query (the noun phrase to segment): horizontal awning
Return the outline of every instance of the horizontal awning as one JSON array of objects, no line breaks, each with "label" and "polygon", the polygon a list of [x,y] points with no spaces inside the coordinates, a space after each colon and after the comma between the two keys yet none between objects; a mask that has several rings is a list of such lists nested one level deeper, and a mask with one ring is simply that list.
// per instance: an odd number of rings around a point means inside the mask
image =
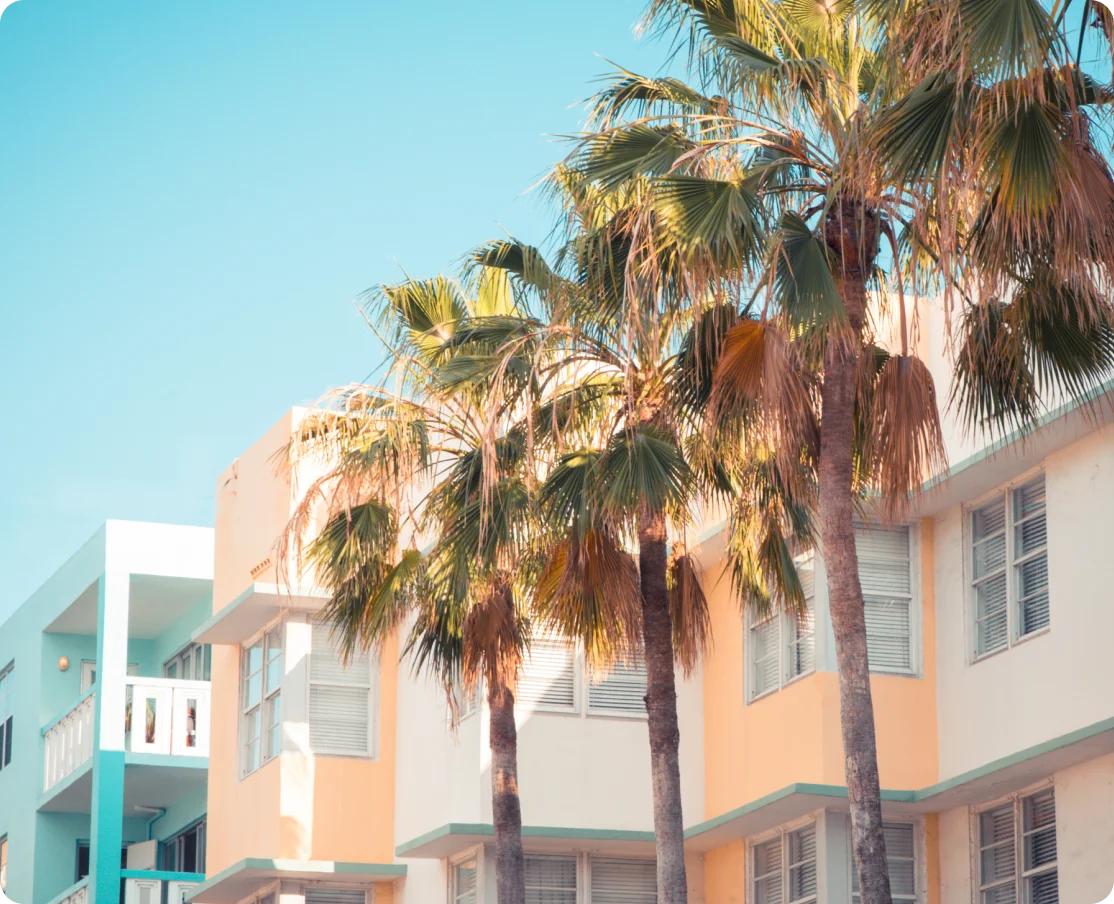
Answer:
[{"label": "horizontal awning", "polygon": [[[919,790],[881,790],[884,815],[905,816],[942,812],[959,807],[984,803],[1025,788],[1058,772],[1114,752],[1114,719],[1108,719],[1058,737]],[[797,783],[689,828],[685,833],[685,850],[703,852],[766,831],[821,808],[847,809],[848,794],[846,786]]]},{"label": "horizontal awning", "polygon": [[329,594],[318,588],[287,588],[272,584],[257,584],[252,585],[238,597],[214,615],[192,634],[193,642],[208,644],[238,645],[250,639],[281,614],[288,611],[316,612],[322,608],[329,598]]},{"label": "horizontal awning", "polygon": [[[654,852],[654,833],[650,831],[530,826],[522,826],[523,846],[528,853],[563,853],[572,848],[617,856],[652,856]],[[494,836],[494,825],[483,823],[448,823],[396,847],[396,856],[419,859],[440,859],[452,856],[476,845],[490,842]]]},{"label": "horizontal awning", "polygon": [[289,880],[347,885],[368,885],[380,882],[389,882],[405,877],[407,870],[406,864],[379,864],[249,858],[239,862],[208,879],[196,888],[188,900],[197,904],[233,904],[251,895],[266,885],[277,880]]}]

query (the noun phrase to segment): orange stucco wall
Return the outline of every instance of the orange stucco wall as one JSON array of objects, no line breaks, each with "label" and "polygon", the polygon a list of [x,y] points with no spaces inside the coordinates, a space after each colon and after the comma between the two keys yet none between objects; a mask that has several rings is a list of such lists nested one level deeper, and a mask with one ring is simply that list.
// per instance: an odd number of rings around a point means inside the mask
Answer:
[{"label": "orange stucco wall", "polygon": [[[288,751],[242,780],[239,776],[239,648],[231,645],[214,647],[212,677],[212,736],[209,777],[207,870],[210,876],[247,857],[375,863],[393,861],[395,746],[398,668],[398,641],[391,641],[384,649],[380,665],[378,759],[371,760],[307,755]],[[293,487],[275,471],[274,453],[285,445],[303,411],[296,409],[286,414],[219,478],[216,492],[214,610],[219,611],[255,583],[278,583],[277,540],[295,510],[295,494],[317,475],[301,471]],[[390,885],[381,889],[381,899],[391,901]]]},{"label": "orange stucco wall", "polygon": [[705,853],[704,865],[705,899],[712,904],[746,904],[746,851],[745,842],[740,840]]},{"label": "orange stucco wall", "polygon": [[[748,706],[744,701],[744,635],[742,617],[727,580],[710,570],[707,583],[716,646],[704,666],[705,748],[705,818],[712,818],[793,783],[846,784],[840,727],[838,678],[835,672],[818,672]],[[935,619],[931,521],[921,525],[923,679],[880,675],[872,678],[881,783],[887,789],[916,789],[934,783],[938,776],[935,693]]]}]

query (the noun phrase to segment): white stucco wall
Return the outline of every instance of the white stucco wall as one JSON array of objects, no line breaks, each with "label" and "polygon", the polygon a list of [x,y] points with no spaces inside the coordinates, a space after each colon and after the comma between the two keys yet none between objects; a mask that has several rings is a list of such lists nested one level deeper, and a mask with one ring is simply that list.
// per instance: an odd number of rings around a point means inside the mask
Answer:
[{"label": "white stucco wall", "polygon": [[1107,426],[1045,460],[1050,586],[1050,630],[976,663],[969,663],[969,605],[964,574],[963,510],[957,505],[937,517],[935,549],[938,664],[938,716],[941,780],[1114,716],[1114,697],[1106,691],[1114,685],[1114,656],[1110,652],[1114,631],[1114,557],[1110,544],[1114,529],[1114,429]]},{"label": "white stucco wall", "polygon": [[1106,899],[1114,887],[1114,754],[1057,773],[1054,777],[1057,818],[1057,842],[1060,900],[1066,903],[1095,904]]}]

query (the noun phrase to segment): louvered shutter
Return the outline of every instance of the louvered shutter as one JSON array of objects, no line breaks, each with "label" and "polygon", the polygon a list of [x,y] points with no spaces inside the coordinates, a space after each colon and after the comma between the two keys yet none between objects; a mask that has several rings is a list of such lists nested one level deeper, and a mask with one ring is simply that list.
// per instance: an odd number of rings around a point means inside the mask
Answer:
[{"label": "louvered shutter", "polygon": [[1014,805],[1010,804],[981,814],[979,818],[980,845],[979,860],[979,880],[982,893],[981,900],[985,904],[1017,904],[1015,824]]},{"label": "louvered shutter", "polygon": [[1047,548],[1047,526],[1045,506],[1046,497],[1044,475],[1040,476],[1014,491],[1014,557],[1020,620],[1018,632],[1022,637],[1049,625],[1049,590]]},{"label": "louvered shutter", "polygon": [[1059,904],[1058,887],[1056,821],[1054,791],[1050,789],[1025,799],[1022,803],[1023,860],[1022,867],[1026,885],[1026,900],[1035,904]]},{"label": "louvered shutter", "polygon": [[330,637],[330,625],[315,622],[312,626],[309,701],[310,745],[313,752],[355,756],[367,756],[373,753],[371,742],[372,726],[372,656],[366,651],[354,651],[346,668]]},{"label": "louvered shutter", "polygon": [[589,712],[600,712],[635,715],[644,715],[646,711],[645,704],[645,697],[647,690],[647,674],[644,662],[641,659],[633,663],[617,663],[606,677],[598,681],[592,680],[588,686]]},{"label": "louvered shutter", "polygon": [[1004,496],[971,513],[972,538],[971,563],[974,592],[976,624],[976,655],[983,655],[1008,644],[1008,596],[1006,566],[1006,508]]},{"label": "louvered shutter", "polygon": [[525,904],[577,904],[577,862],[575,857],[539,856],[526,856],[525,861]]},{"label": "louvered shutter", "polygon": [[799,615],[787,614],[789,632],[787,678],[791,679],[812,671],[815,666],[815,585],[813,560],[798,564],[798,573],[805,601],[805,612]]},{"label": "louvered shutter", "polygon": [[[883,827],[892,897],[895,902],[917,902],[914,829],[913,824],[901,823],[886,823]],[[854,904],[860,901],[858,875],[852,859],[851,869],[852,879],[852,897]]]},{"label": "louvered shutter", "polygon": [[453,877],[453,896],[454,904],[476,904],[477,896],[477,886],[478,872],[476,860],[470,860],[455,866]]},{"label": "louvered shutter", "polygon": [[754,623],[750,630],[750,650],[751,665],[750,669],[751,683],[750,695],[752,699],[779,688],[779,666],[780,620],[776,614],[762,621]]},{"label": "louvered shutter", "polygon": [[781,837],[755,846],[753,851],[754,867],[754,904],[782,904],[782,889],[783,885],[782,866],[782,840]]},{"label": "louvered shutter", "polygon": [[818,887],[816,834],[815,825],[810,825],[788,834],[787,839],[788,867],[787,873],[788,889],[788,901],[793,904],[815,901]]},{"label": "louvered shutter", "polygon": [[856,545],[863,596],[868,646],[869,666],[872,671],[909,673],[913,669],[912,646],[912,583],[909,532],[908,527],[868,529],[859,525],[855,531]]},{"label": "louvered shutter", "polygon": [[657,904],[656,866],[654,860],[592,859],[591,866],[591,904]]},{"label": "louvered shutter", "polygon": [[550,637],[541,637],[533,640],[518,682],[516,697],[517,702],[525,708],[567,711],[573,711],[575,706],[576,663],[573,647],[561,639]]},{"label": "louvered shutter", "polygon": [[353,889],[310,886],[305,888],[304,894],[305,904],[370,904],[366,890],[362,889]]}]

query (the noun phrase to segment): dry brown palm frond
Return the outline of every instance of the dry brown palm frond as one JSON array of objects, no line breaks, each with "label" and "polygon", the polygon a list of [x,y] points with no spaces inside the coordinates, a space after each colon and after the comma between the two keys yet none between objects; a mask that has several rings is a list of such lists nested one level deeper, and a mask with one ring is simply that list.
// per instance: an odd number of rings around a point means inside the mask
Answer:
[{"label": "dry brown palm frond", "polygon": [[686,675],[690,675],[695,671],[704,655],[712,646],[712,631],[710,613],[698,564],[694,557],[681,547],[675,547],[670,559],[668,579],[673,630],[674,656]]},{"label": "dry brown palm frond", "polygon": [[946,456],[933,378],[922,360],[913,356],[892,355],[883,365],[874,387],[869,430],[866,440],[866,457],[870,465],[874,483],[891,515],[898,513],[917,489],[931,476],[945,469]]},{"label": "dry brown palm frond", "polygon": [[770,446],[793,458],[799,458],[802,450],[815,450],[818,446],[818,425],[815,400],[815,380],[796,345],[785,334],[777,321],[742,319],[726,332],[717,363],[709,405],[709,422],[714,425],[741,411],[750,412],[752,425]]},{"label": "dry brown palm frond", "polygon": [[496,576],[484,588],[476,587],[475,600],[465,616],[461,649],[461,673],[464,690],[472,692],[481,676],[488,681],[488,686],[506,685],[513,687],[522,662],[523,643],[521,618],[515,603],[512,586],[505,576]]},{"label": "dry brown palm frond", "polygon": [[581,532],[574,528],[568,537],[552,546],[534,592],[534,611],[542,626],[579,641],[584,647],[589,667],[595,671],[605,671],[616,659],[632,659],[641,646],[642,602],[637,567],[632,556],[620,546],[614,536],[602,529]]}]

